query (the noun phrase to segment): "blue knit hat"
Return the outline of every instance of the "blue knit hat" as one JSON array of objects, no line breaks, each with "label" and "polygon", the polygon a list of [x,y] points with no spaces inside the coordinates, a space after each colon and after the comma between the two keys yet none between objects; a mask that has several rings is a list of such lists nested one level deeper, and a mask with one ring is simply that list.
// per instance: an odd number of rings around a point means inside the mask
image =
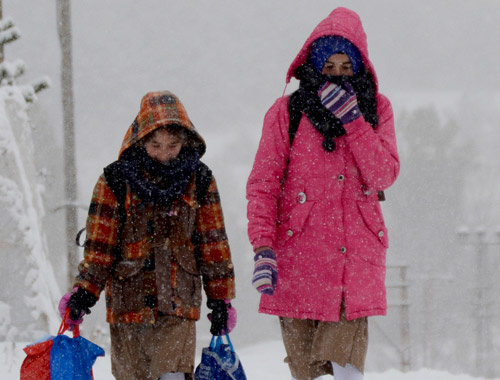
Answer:
[{"label": "blue knit hat", "polygon": [[363,65],[363,61],[360,53],[357,47],[345,38],[338,36],[323,36],[313,42],[310,57],[311,62],[316,70],[321,73],[324,65],[328,58],[334,54],[341,53],[348,55],[353,68],[354,74],[357,74]]}]

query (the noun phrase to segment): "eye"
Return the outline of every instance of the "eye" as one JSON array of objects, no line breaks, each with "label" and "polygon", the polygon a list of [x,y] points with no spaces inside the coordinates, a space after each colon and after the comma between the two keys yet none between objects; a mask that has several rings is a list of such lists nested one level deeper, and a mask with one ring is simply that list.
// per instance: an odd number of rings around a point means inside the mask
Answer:
[{"label": "eye", "polygon": [[353,67],[352,69],[352,64],[346,64],[342,66],[342,70],[345,72],[349,72],[352,71]]}]

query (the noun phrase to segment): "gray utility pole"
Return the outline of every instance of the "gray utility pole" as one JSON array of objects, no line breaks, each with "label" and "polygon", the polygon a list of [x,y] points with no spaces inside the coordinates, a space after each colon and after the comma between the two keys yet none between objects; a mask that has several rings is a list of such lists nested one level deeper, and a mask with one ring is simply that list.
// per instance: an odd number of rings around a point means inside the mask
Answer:
[{"label": "gray utility pole", "polygon": [[66,232],[68,263],[68,287],[72,284],[77,266],[78,262],[78,251],[74,241],[77,230],[77,188],[75,154],[74,119],[73,84],[72,61],[72,44],[71,23],[70,0],[57,0],[56,4],[57,10],[57,22],[58,32],[61,48],[61,77],[63,116],[64,156],[65,194],[66,226]]},{"label": "gray utility pole", "polygon": [[388,291],[394,289],[391,293],[394,297],[389,297],[388,307],[399,309],[400,320],[399,325],[399,330],[395,339],[390,333],[396,329],[392,326],[387,331],[379,325],[376,320],[371,320],[369,324],[375,326],[388,343],[396,349],[399,355],[400,363],[400,370],[403,372],[408,372],[412,369],[411,356],[410,316],[409,287],[408,278],[408,266],[405,264],[396,264],[392,265],[387,265],[387,271],[392,273],[386,287]]},{"label": "gray utility pole", "polygon": [[474,247],[476,280],[474,309],[476,324],[475,328],[476,344],[476,375],[491,378],[496,376],[495,369],[495,363],[493,349],[492,325],[496,318],[492,309],[492,303],[495,297],[491,295],[493,289],[493,285],[497,278],[496,273],[492,272],[496,267],[492,265],[489,247],[496,247],[500,246],[500,230],[493,234],[487,234],[486,229],[480,227],[471,232],[468,228],[462,227],[457,233],[463,244]]},{"label": "gray utility pole", "polygon": [[398,279],[394,282],[390,282],[386,285],[388,289],[391,288],[399,290],[399,301],[391,301],[388,306],[391,307],[400,307],[400,328],[401,344],[397,347],[400,354],[401,372],[407,372],[411,370],[411,346],[410,333],[409,310],[410,304],[408,291],[409,285],[407,279],[408,265],[387,265],[387,269],[395,269],[398,273]]},{"label": "gray utility pole", "polygon": [[[4,60],[4,50],[3,43],[0,47],[0,62],[1,64]],[[0,20],[4,19],[3,18],[3,7],[2,0],[0,0]]]}]

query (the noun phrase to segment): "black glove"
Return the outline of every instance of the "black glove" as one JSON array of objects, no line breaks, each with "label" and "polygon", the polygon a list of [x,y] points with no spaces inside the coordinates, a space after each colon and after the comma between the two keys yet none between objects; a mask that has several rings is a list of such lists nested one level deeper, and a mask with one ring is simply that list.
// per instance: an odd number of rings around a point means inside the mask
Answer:
[{"label": "black glove", "polygon": [[209,314],[209,318],[211,321],[211,327],[210,331],[212,335],[222,335],[224,331],[227,331],[227,327],[228,315],[227,307],[230,307],[230,304],[226,304],[224,300],[218,300],[208,299],[207,304],[208,308],[212,309],[212,313]]},{"label": "black glove", "polygon": [[94,306],[97,301],[97,297],[90,293],[86,290],[80,287],[70,298],[68,302],[67,306],[70,310],[69,317],[74,321],[78,321],[83,313],[90,314],[90,308]]}]

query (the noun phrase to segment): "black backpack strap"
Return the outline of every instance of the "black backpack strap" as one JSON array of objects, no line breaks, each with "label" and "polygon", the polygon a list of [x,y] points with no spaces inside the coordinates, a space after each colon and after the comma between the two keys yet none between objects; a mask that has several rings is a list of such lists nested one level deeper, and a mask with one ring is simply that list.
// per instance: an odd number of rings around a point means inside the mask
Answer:
[{"label": "black backpack strap", "polygon": [[295,92],[290,95],[288,101],[289,120],[290,120],[289,128],[288,132],[289,134],[290,148],[291,148],[297,131],[302,117],[302,110],[298,106],[297,101],[298,94],[296,90]]},{"label": "black backpack strap", "polygon": [[[119,216],[118,214],[120,229],[125,221],[126,214],[125,209],[126,185],[123,175],[119,167],[119,161],[116,161],[104,168],[104,175],[106,182],[114,194],[117,200],[119,209]],[[82,243],[80,242],[81,236],[86,229],[86,227],[79,230],[75,238],[75,242],[77,246],[81,247],[85,247],[86,240]],[[120,231],[119,231],[121,236],[121,229]]]},{"label": "black backpack strap", "polygon": [[198,204],[202,203],[208,192],[208,189],[212,180],[212,172],[207,165],[202,162],[201,161],[196,171],[196,200]]},{"label": "black backpack strap", "polygon": [[106,182],[114,194],[118,202],[119,207],[124,206],[126,193],[126,182],[121,170],[121,166],[119,161],[116,161],[104,168],[104,175]]},{"label": "black backpack strap", "polygon": [[[212,180],[212,172],[207,165],[200,161],[200,163],[196,171],[195,183],[196,187],[195,191],[196,193],[196,200],[199,205],[203,203],[208,193],[208,189]],[[201,254],[199,250],[201,242],[201,237],[199,232],[194,228],[192,235],[191,240],[195,248],[196,253],[197,257]]]}]

